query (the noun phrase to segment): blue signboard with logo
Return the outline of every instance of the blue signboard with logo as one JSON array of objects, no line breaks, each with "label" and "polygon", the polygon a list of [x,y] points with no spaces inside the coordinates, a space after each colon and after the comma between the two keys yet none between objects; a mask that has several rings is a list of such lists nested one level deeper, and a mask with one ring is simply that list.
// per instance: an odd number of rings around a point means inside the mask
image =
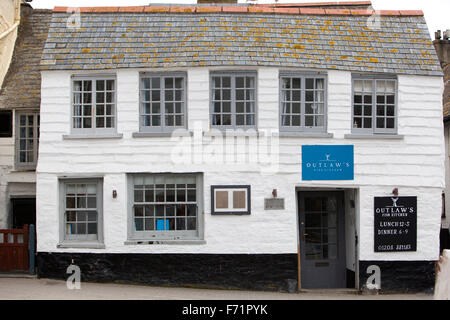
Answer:
[{"label": "blue signboard with logo", "polygon": [[354,145],[304,145],[302,148],[302,180],[354,180]]}]

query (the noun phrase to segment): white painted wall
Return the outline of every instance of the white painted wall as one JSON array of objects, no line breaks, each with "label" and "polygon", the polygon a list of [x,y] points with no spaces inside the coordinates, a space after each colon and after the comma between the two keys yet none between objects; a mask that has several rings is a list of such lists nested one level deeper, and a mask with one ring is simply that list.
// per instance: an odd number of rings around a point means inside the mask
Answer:
[{"label": "white painted wall", "polygon": [[[399,76],[399,133],[405,137],[400,140],[373,140],[343,139],[351,131],[351,72],[328,71],[328,132],[333,133],[334,138],[279,138],[279,165],[275,173],[262,172],[256,165],[224,165],[195,161],[187,166],[172,162],[171,152],[180,142],[169,138],[133,138],[132,133],[138,131],[139,89],[139,70],[117,70],[118,132],[123,134],[123,139],[101,139],[63,140],[62,135],[70,133],[70,71],[42,72],[41,138],[37,173],[38,251],[64,252],[149,253],[297,253],[297,238],[296,187],[342,187],[359,189],[355,208],[360,247],[360,260],[436,260],[438,256],[438,233],[440,224],[441,194],[444,183],[444,146],[442,116],[442,77]],[[126,172],[204,172],[204,226],[206,245],[123,245],[127,239]],[[104,176],[104,233],[105,249],[58,249],[58,175],[82,176]],[[414,195],[418,197],[418,251],[411,253],[373,253],[373,196],[389,196],[395,186],[399,189],[400,195]],[[355,181],[328,181],[302,182],[301,177],[301,148],[302,144],[355,144]],[[248,216],[210,216],[210,184],[252,184],[252,214]],[[188,76],[188,128],[209,127],[209,69],[205,68],[186,69]],[[258,127],[260,131],[278,128],[278,70],[274,68],[258,68]],[[278,189],[278,196],[285,199],[285,211],[263,211],[264,198],[271,196],[272,189]],[[119,193],[117,199],[112,199],[113,188]],[[196,156],[201,158],[202,152],[200,147]],[[203,148],[209,143],[205,137]]]}]

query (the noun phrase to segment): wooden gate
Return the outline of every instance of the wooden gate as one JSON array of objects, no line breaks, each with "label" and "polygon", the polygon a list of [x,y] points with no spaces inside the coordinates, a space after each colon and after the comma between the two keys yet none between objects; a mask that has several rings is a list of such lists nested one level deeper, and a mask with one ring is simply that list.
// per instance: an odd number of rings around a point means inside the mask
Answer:
[{"label": "wooden gate", "polygon": [[23,229],[0,229],[0,271],[29,271],[29,249],[28,245],[29,229],[28,225],[25,225]]}]

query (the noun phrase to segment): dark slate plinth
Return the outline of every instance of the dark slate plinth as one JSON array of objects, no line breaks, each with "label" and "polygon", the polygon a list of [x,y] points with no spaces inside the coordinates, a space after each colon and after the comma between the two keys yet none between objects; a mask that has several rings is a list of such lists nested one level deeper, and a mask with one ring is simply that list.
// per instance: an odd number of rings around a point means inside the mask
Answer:
[{"label": "dark slate plinth", "polygon": [[366,288],[366,283],[371,274],[366,274],[367,268],[371,265],[376,265],[380,267],[381,275],[381,286],[380,293],[428,293],[433,292],[435,281],[435,265],[434,261],[359,261],[359,270],[360,288],[364,291]]},{"label": "dark slate plinth", "polygon": [[164,286],[183,286],[205,288],[236,289],[295,292],[297,287],[297,254],[260,254],[256,255],[244,254],[103,254],[81,253],[37,253],[38,276],[42,278],[67,279],[69,275],[65,273],[72,260],[81,270],[81,281],[94,282],[110,282],[131,283]]}]

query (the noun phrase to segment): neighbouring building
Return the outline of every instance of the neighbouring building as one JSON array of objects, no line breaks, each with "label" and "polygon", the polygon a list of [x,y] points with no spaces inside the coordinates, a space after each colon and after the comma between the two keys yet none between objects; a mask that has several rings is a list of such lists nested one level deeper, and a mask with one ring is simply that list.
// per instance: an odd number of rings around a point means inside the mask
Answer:
[{"label": "neighbouring building", "polygon": [[444,180],[444,143],[442,113],[442,73],[422,11],[374,11],[368,1],[354,3],[247,5],[242,4],[72,8],[55,7],[41,62],[41,108],[39,159],[37,170],[37,229],[38,273],[40,277],[67,278],[66,269],[72,263],[80,267],[82,281],[125,281],[149,284],[293,291],[306,288],[380,288],[376,279],[381,275],[381,291],[421,291],[434,287],[434,263],[439,257],[439,238]]},{"label": "neighbouring building", "polygon": [[2,84],[10,63],[12,56],[17,35],[17,31],[20,21],[20,4],[25,1],[20,0],[5,0],[0,2],[0,89],[2,86]]},{"label": "neighbouring building", "polygon": [[[36,175],[35,171],[38,153],[40,93],[41,80],[40,71],[40,60],[44,46],[52,14],[52,10],[33,10],[29,4],[23,3],[20,11],[21,17],[12,57],[0,93],[0,229],[22,228],[26,224],[35,224],[36,218]],[[2,1],[2,6],[8,1]]]},{"label": "neighbouring building", "polygon": [[445,146],[445,193],[443,193],[443,205],[441,231],[441,249],[450,249],[450,214],[449,210],[450,206],[450,158],[449,147],[450,139],[449,141],[450,119],[450,38],[450,30],[446,30],[442,35],[440,30],[436,33],[436,38],[433,42],[435,48],[444,74],[443,112]]}]

